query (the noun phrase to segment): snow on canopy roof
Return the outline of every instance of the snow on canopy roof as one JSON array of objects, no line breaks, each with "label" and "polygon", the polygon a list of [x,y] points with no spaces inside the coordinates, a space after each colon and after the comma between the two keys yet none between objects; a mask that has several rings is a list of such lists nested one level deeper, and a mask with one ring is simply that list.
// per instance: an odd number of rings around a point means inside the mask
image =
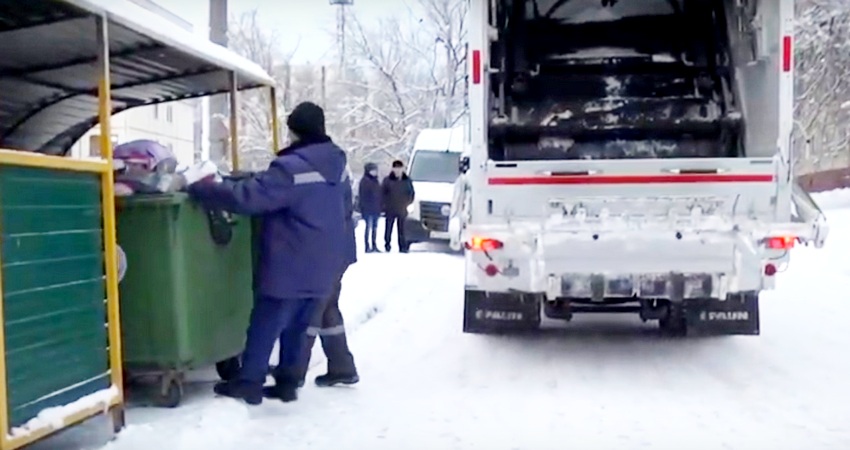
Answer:
[{"label": "snow on canopy roof", "polygon": [[41,152],[49,154],[65,154],[75,142],[97,123],[98,56],[96,17],[104,16],[108,18],[113,113],[134,107],[228,92],[230,88],[230,73],[235,71],[239,90],[272,85],[274,80],[260,67],[228,50],[183,30],[158,15],[127,0],[0,0],[0,91],[4,92],[0,107],[0,147]]},{"label": "snow on canopy roof", "polygon": [[90,11],[106,14],[110,21],[127,27],[167,45],[204,58],[228,70],[237,72],[240,77],[252,79],[259,85],[274,85],[274,79],[257,64],[223,47],[174,25],[167,19],[129,0],[65,0],[69,3],[74,4]]}]

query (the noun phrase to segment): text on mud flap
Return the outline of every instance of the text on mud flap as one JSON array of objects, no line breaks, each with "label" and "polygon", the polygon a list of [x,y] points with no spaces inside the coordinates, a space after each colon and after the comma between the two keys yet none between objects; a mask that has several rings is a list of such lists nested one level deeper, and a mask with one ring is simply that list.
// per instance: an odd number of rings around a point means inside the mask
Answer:
[{"label": "text on mud flap", "polygon": [[475,313],[475,319],[480,320],[514,321],[524,321],[524,314],[520,312],[488,310],[477,309]]},{"label": "text on mud flap", "polygon": [[700,315],[700,321],[749,321],[749,312],[745,311],[733,311],[729,312],[723,311],[713,311],[711,312],[702,312]]}]

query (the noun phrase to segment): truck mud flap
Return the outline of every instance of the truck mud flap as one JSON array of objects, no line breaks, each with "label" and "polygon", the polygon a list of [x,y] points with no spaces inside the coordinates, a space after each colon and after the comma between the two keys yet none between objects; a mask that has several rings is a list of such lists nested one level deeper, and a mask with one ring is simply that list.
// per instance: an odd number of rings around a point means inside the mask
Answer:
[{"label": "truck mud flap", "polygon": [[692,299],[686,301],[684,310],[688,335],[698,336],[703,335],[760,335],[759,304],[757,294],[731,295],[725,302],[717,299]]},{"label": "truck mud flap", "polygon": [[466,290],[465,294],[463,332],[477,334],[494,334],[520,332],[537,330],[540,325],[541,300],[539,296],[531,294],[493,293]]}]

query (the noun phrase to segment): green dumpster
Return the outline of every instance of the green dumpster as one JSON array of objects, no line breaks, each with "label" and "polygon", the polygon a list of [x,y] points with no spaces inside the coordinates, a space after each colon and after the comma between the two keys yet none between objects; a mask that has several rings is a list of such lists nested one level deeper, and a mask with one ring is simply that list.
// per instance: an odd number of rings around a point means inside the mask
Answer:
[{"label": "green dumpster", "polygon": [[182,396],[182,379],[186,371],[215,364],[221,378],[229,378],[238,368],[238,356],[242,350],[252,302],[252,225],[249,218],[224,216],[220,213],[211,213],[190,202],[185,194],[121,197],[117,203],[118,242],[127,257],[127,273],[119,284],[125,372],[132,378],[156,376],[160,382],[156,404],[168,407],[178,406]]}]

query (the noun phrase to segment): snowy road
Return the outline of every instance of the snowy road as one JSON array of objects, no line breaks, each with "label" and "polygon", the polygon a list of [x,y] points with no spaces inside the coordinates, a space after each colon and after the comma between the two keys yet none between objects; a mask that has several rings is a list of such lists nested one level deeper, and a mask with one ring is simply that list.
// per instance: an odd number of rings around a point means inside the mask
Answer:
[{"label": "snowy road", "polygon": [[[197,384],[186,405],[173,411],[139,408],[129,411],[130,427],[104,450],[293,448],[330,449],[554,449],[558,448],[601,449],[845,449],[850,448],[850,305],[846,287],[850,282],[850,209],[828,211],[833,232],[825,250],[796,249],[790,271],[781,275],[779,289],[762,297],[762,336],[689,340],[660,339],[654,328],[624,318],[579,318],[568,326],[531,337],[492,337],[461,334],[462,261],[458,256],[429,253],[402,255],[367,255],[347,277],[344,301],[378,300],[382,311],[352,334],[352,345],[363,379],[357,387],[323,390],[308,385],[295,405],[267,402],[262,407],[250,409],[233,401],[211,398],[209,382]],[[104,446],[104,425],[92,423],[37,445],[38,449],[96,449]],[[317,366],[310,377],[322,372]]]}]

